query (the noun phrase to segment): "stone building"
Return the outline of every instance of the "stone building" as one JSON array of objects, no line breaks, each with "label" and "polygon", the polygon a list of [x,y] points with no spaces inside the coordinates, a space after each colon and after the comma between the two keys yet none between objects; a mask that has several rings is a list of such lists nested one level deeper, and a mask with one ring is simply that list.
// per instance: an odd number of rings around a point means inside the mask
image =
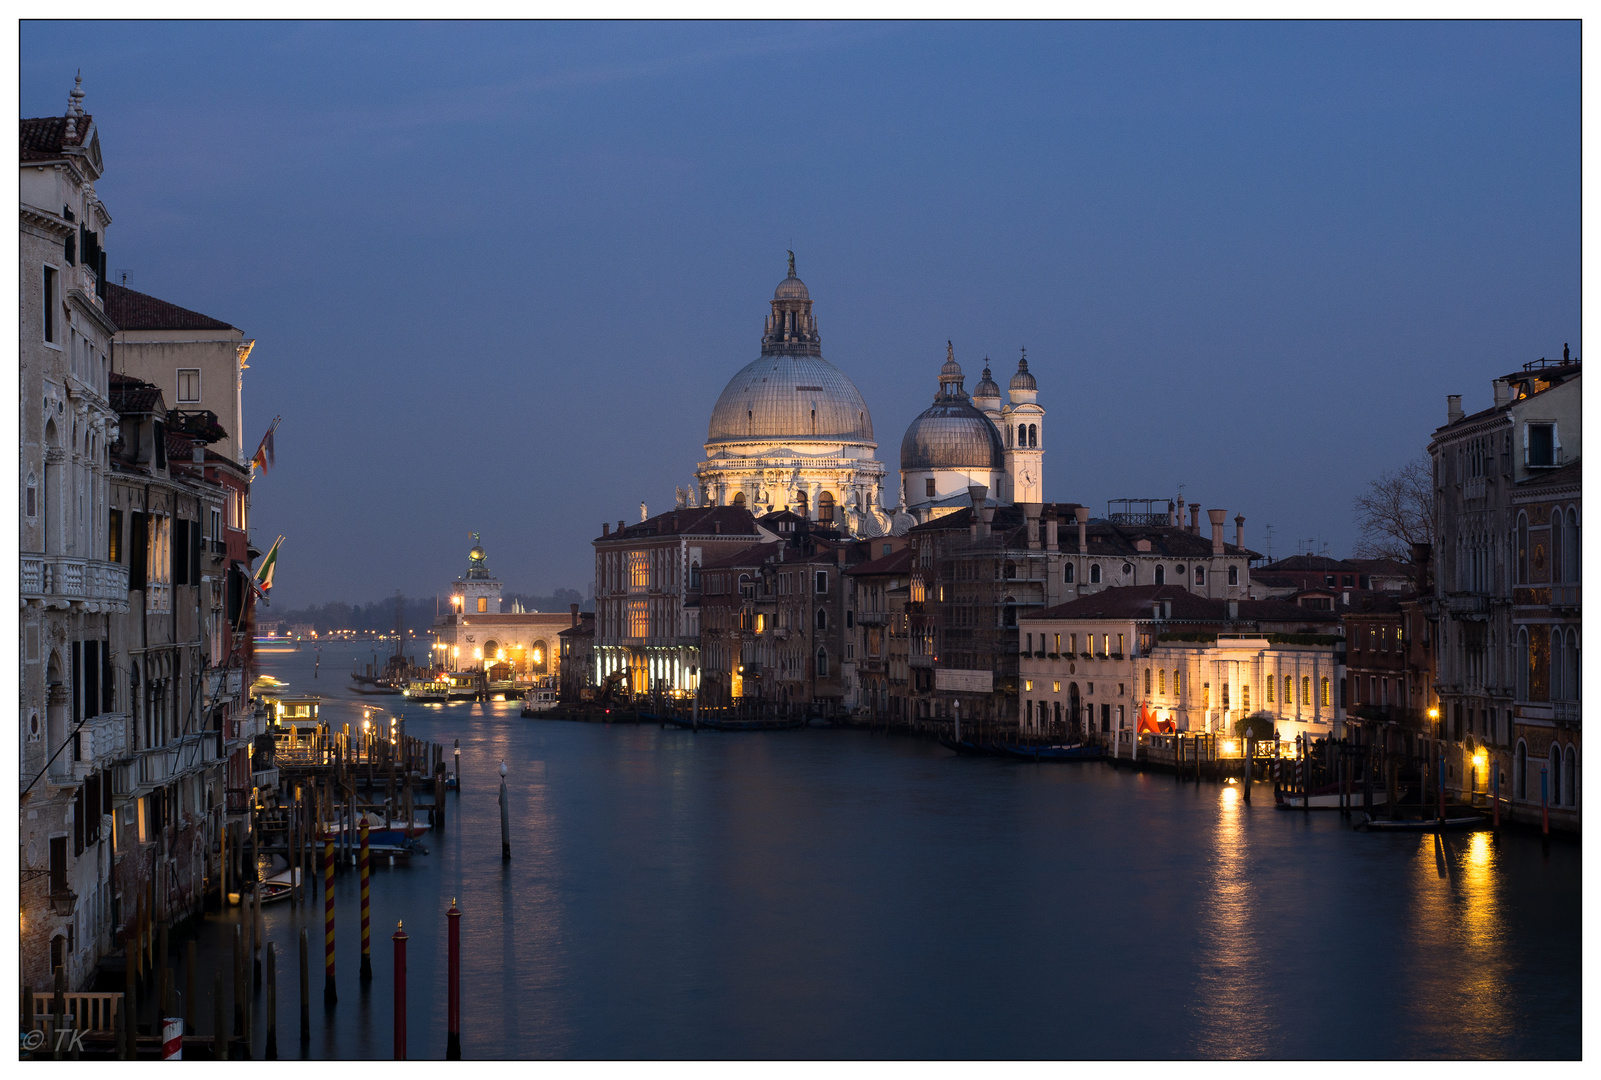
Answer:
[{"label": "stone building", "polygon": [[619,520],[615,532],[607,522],[593,542],[596,557],[594,658],[596,687],[616,672],[625,672],[622,688],[634,695],[660,693],[670,696],[692,696],[699,683],[701,567],[763,539],[774,540],[777,535],[759,526],[745,505],[680,507],[630,525]]},{"label": "stone building", "polygon": [[451,584],[448,610],[436,617],[432,645],[434,665],[448,671],[483,671],[489,680],[513,679],[528,682],[559,677],[562,659],[558,634],[574,625],[570,612],[502,612],[502,583],[491,575],[485,551],[475,533],[467,567],[461,578]]},{"label": "stone building", "polygon": [[907,614],[913,558],[912,549],[903,543],[875,544],[880,556],[849,568],[846,578],[852,583],[855,629],[855,664],[859,688],[856,704],[860,717],[870,722],[902,723],[910,714],[908,689],[910,681],[909,619]]},{"label": "stone building", "polygon": [[106,311],[118,329],[113,339],[114,370],[162,387],[169,410],[175,416],[206,418],[224,434],[210,449],[237,464],[247,464],[255,447],[244,445],[242,382],[255,341],[230,324],[107,281],[105,287]]},{"label": "stone building", "polygon": [[699,700],[703,706],[725,707],[760,698],[762,672],[759,662],[758,633],[766,627],[758,623],[757,598],[763,582],[762,571],[770,559],[776,558],[780,540],[755,543],[703,566],[700,577],[700,647]]},{"label": "stone building", "polygon": [[1019,728],[1027,733],[1098,737],[1128,753],[1142,709],[1181,731],[1235,734],[1238,721],[1262,713],[1272,716],[1281,739],[1341,737],[1343,714],[1338,694],[1342,660],[1338,617],[1278,600],[1228,600],[1202,597],[1176,585],[1113,588],[1021,617]]},{"label": "stone building", "polygon": [[1475,782],[1482,791],[1492,769],[1516,782],[1519,709],[1549,716],[1555,711],[1543,699],[1549,690],[1530,686],[1529,692],[1543,695],[1532,700],[1519,696],[1538,668],[1550,637],[1531,635],[1528,653],[1520,651],[1514,608],[1528,575],[1543,572],[1549,585],[1549,566],[1538,572],[1514,503],[1521,484],[1554,473],[1579,460],[1582,440],[1580,362],[1565,355],[1561,362],[1539,360],[1492,381],[1492,406],[1470,414],[1463,412],[1460,395],[1448,395],[1448,423],[1434,431],[1430,444],[1436,532],[1433,595],[1424,610],[1437,624],[1436,683],[1440,715],[1433,735],[1444,743],[1447,789],[1459,793]]}]

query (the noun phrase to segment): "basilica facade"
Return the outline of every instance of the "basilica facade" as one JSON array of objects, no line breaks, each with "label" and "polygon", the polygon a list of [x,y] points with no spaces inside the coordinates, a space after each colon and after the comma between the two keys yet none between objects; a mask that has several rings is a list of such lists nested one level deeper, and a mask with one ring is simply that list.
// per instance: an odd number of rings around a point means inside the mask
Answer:
[{"label": "basilica facade", "polygon": [[1010,381],[1006,405],[987,365],[971,397],[949,342],[934,403],[914,420],[902,439],[899,481],[893,504],[886,507],[883,464],[878,461],[871,414],[852,380],[823,357],[809,290],[796,274],[792,252],[787,277],[776,287],[761,341],[761,354],[732,377],[713,408],[705,445],[706,459],[697,466],[695,488],[680,498],[702,506],[739,506],[758,516],[788,510],[858,537],[903,534],[915,525],[971,505],[975,487],[992,506],[1043,501],[1043,410],[1037,402],[1038,386],[1024,356]]}]

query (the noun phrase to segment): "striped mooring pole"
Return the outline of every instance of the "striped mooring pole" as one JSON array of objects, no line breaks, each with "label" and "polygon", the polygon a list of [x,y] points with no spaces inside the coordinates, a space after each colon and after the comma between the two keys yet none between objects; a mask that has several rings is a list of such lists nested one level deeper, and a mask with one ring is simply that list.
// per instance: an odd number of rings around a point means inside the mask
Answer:
[{"label": "striped mooring pole", "polygon": [[394,1060],[407,1060],[407,1003],[406,999],[407,983],[406,947],[408,936],[403,929],[403,922],[397,922],[397,930],[392,936],[394,947],[393,975],[394,979],[393,999],[394,1003]]},{"label": "striped mooring pole", "polygon": [[447,1039],[446,1060],[461,1060],[460,1023],[460,911],[454,898],[447,913],[448,925],[447,1023]]},{"label": "striped mooring pole", "polygon": [[325,885],[325,987],[324,994],[325,1006],[337,1003],[337,993],[335,975],[335,911],[334,870],[335,866],[334,839],[332,832],[326,832],[324,836],[324,852],[323,865]]},{"label": "striped mooring pole", "polygon": [[360,846],[359,853],[361,943],[360,980],[369,983],[372,978],[372,970],[370,952],[370,900],[369,827],[364,816],[359,827]]}]

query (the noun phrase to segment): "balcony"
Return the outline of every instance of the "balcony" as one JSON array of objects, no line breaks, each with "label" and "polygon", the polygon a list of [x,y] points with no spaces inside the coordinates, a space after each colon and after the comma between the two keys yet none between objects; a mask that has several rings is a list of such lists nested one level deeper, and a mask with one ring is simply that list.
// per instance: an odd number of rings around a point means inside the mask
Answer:
[{"label": "balcony", "polygon": [[66,609],[76,606],[83,611],[127,612],[128,608],[128,569],[120,564],[99,560],[23,553],[20,562],[20,591],[22,600],[37,602],[46,607]]},{"label": "balcony", "polygon": [[866,626],[881,626],[887,623],[889,616],[887,612],[877,611],[858,611],[855,616],[857,623]]},{"label": "balcony", "polygon": [[1446,612],[1454,619],[1461,621],[1482,621],[1487,620],[1489,605],[1489,598],[1486,594],[1476,593],[1454,593],[1446,596],[1444,602]]},{"label": "balcony", "polygon": [[1576,727],[1580,724],[1581,712],[1580,701],[1554,701],[1552,705],[1553,720],[1557,723]]},{"label": "balcony", "polygon": [[118,713],[109,713],[97,716],[85,722],[77,734],[77,749],[72,761],[72,776],[75,781],[83,781],[90,773],[106,769],[126,754],[127,744],[126,715]]},{"label": "balcony", "polygon": [[1462,494],[1464,499],[1481,499],[1485,497],[1486,491],[1486,481],[1484,477],[1466,479],[1462,484]]}]

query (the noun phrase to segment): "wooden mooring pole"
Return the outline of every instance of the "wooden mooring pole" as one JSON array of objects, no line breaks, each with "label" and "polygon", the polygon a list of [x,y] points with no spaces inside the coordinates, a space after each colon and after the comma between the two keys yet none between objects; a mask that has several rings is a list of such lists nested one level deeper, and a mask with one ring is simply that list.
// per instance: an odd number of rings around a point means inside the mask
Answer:
[{"label": "wooden mooring pole", "polygon": [[461,913],[454,898],[447,913],[448,933],[447,1016],[447,1037],[446,1060],[461,1060],[460,1017],[460,929],[459,924]]},{"label": "wooden mooring pole", "polygon": [[361,954],[359,978],[362,983],[371,982],[372,972],[370,953],[370,875],[369,828],[364,816],[359,827],[360,846],[359,851],[361,947]]},{"label": "wooden mooring pole", "polygon": [[275,947],[269,943],[266,950],[267,1021],[264,1054],[265,1060],[277,1060],[276,1006],[277,998]]},{"label": "wooden mooring pole", "polygon": [[302,927],[299,934],[300,1018],[299,1040],[303,1048],[310,1044],[310,988],[308,931]]},{"label": "wooden mooring pole", "polygon": [[394,947],[394,1060],[406,1060],[407,1054],[406,1038],[407,1034],[406,1025],[406,946],[408,938],[403,929],[403,922],[397,922],[397,930],[392,936]]},{"label": "wooden mooring pole", "polygon": [[334,839],[331,832],[325,832],[324,837],[325,944],[325,980],[324,997],[325,1005],[331,1006],[337,1003],[337,992],[335,976],[335,903],[334,880]]}]

